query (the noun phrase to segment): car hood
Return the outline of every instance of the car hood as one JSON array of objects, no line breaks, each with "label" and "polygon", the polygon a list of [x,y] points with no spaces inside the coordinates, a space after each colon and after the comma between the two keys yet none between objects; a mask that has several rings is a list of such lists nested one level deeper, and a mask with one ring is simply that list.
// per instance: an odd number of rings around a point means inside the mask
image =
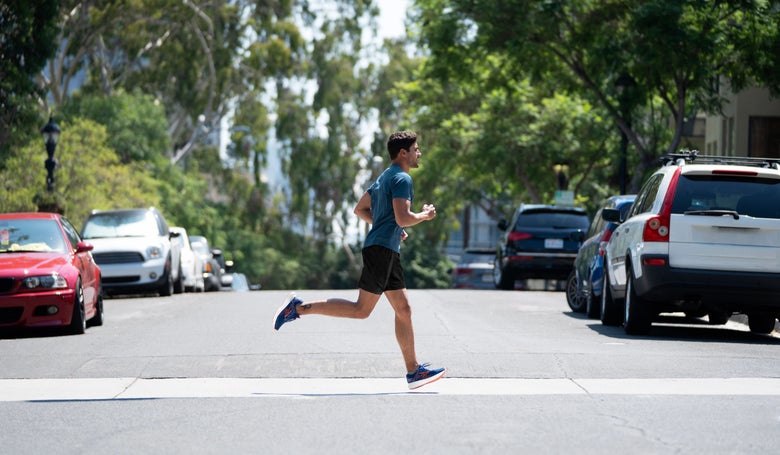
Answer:
[{"label": "car hood", "polygon": [[148,247],[153,246],[158,246],[165,249],[169,246],[159,237],[121,237],[117,238],[97,238],[85,239],[94,245],[93,253],[126,251],[131,252],[145,252]]},{"label": "car hood", "polygon": [[18,276],[31,275],[50,274],[54,271],[59,271],[69,263],[68,255],[61,253],[23,253],[6,253],[0,254],[0,274],[5,275],[13,275]]}]

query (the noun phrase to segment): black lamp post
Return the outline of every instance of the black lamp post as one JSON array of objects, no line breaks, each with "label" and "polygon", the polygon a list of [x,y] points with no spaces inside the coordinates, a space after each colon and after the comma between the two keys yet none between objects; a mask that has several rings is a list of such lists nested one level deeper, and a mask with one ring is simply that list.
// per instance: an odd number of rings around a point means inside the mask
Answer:
[{"label": "black lamp post", "polygon": [[45,167],[47,171],[47,190],[51,192],[54,188],[54,171],[56,167],[56,160],[54,156],[59,136],[61,131],[59,127],[53,120],[52,116],[50,116],[49,122],[43,127],[41,131],[45,144],[48,157],[45,162]]},{"label": "black lamp post", "polygon": [[[627,125],[631,125],[626,112],[625,103],[626,93],[628,89],[636,83],[630,75],[622,73],[615,82],[615,87],[618,93],[618,99],[620,107],[620,114],[625,117]],[[619,171],[620,187],[620,194],[626,194],[627,190],[627,158],[628,138],[624,130],[621,127],[621,151]]]},{"label": "black lamp post", "polygon": [[558,190],[563,191],[568,190],[568,175],[569,165],[566,163],[555,163],[553,166],[553,170],[556,177],[557,185]]}]

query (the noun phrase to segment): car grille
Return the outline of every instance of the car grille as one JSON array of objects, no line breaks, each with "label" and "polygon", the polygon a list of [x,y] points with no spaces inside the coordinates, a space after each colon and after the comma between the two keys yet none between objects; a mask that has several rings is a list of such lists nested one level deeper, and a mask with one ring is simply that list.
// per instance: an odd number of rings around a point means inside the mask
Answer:
[{"label": "car grille", "polygon": [[17,322],[21,318],[23,311],[23,307],[12,307],[8,308],[0,308],[0,323],[4,324]]},{"label": "car grille", "polygon": [[0,278],[0,293],[5,293],[9,292],[13,289],[14,285],[14,279],[12,278]]},{"label": "car grille", "polygon": [[123,276],[119,277],[102,277],[102,284],[113,284],[132,283],[140,281],[141,277],[139,276]]},{"label": "car grille", "polygon": [[144,263],[144,258],[140,253],[134,252],[111,252],[107,253],[93,253],[94,261],[99,265],[118,264],[139,263]]}]

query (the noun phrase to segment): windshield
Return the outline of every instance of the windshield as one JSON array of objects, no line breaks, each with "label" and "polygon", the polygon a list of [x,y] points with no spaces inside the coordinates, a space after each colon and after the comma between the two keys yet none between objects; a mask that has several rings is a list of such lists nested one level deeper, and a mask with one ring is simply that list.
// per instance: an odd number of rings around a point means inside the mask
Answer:
[{"label": "windshield", "polygon": [[67,252],[66,244],[61,230],[57,222],[51,219],[20,219],[16,220],[0,220],[0,252]]},{"label": "windshield", "polygon": [[101,213],[91,215],[85,223],[82,235],[84,239],[122,237],[136,237],[159,236],[160,232],[158,225],[152,213],[147,211],[129,212],[123,212]]}]

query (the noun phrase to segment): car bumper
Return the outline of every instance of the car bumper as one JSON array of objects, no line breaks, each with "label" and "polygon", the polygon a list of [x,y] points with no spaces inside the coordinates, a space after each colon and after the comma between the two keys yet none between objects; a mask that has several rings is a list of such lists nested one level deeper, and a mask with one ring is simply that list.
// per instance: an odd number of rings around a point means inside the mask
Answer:
[{"label": "car bumper", "polygon": [[737,311],[752,309],[772,308],[780,311],[780,300],[777,296],[780,292],[780,274],[710,270],[671,268],[668,264],[668,256],[653,255],[642,257],[642,264],[647,259],[664,260],[664,265],[643,265],[641,277],[635,280],[634,285],[637,295],[650,301],[663,303],[685,300],[690,301],[699,300],[706,304],[714,304]]},{"label": "car bumper", "polygon": [[[0,327],[47,327],[66,326],[71,323],[73,312],[73,306],[75,298],[74,290],[70,289],[50,291],[0,296]],[[56,314],[49,314],[49,308],[56,308]]]},{"label": "car bumper", "polygon": [[167,278],[166,273],[166,260],[160,260],[148,261],[142,264],[106,264],[100,265],[102,278],[102,283],[105,290],[114,292],[123,290],[128,291],[152,291],[157,289],[162,286]]},{"label": "car bumper", "polygon": [[507,256],[505,260],[505,270],[510,272],[521,279],[527,278],[550,279],[556,279],[563,280],[567,279],[574,265],[576,254],[516,254],[518,255]]}]

